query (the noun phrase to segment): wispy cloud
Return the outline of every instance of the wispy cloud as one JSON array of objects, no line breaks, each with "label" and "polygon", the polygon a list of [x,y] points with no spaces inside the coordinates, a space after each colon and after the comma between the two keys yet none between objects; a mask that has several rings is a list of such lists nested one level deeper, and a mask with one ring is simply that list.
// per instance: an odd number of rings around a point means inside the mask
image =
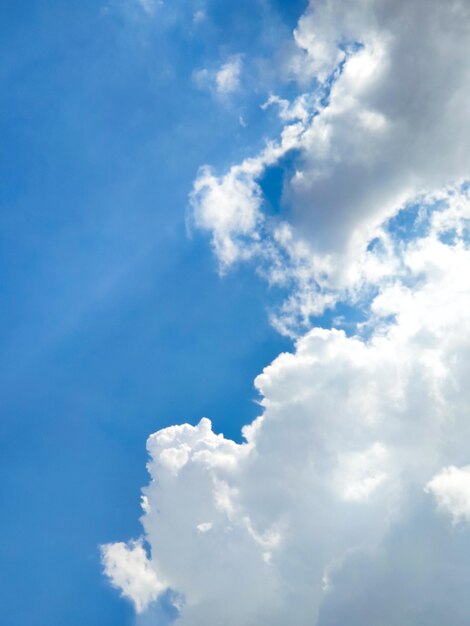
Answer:
[{"label": "wispy cloud", "polygon": [[153,15],[158,8],[164,4],[164,0],[137,0],[138,3],[143,10],[149,15]]}]

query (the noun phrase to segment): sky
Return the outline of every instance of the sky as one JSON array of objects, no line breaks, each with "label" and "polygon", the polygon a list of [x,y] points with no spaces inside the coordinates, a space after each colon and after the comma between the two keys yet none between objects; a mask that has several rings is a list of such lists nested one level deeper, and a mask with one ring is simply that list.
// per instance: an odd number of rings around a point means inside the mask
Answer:
[{"label": "sky", "polygon": [[470,473],[469,438],[470,308],[470,7],[466,0],[355,0],[346,5],[340,0],[195,0],[20,1],[1,4],[1,83],[0,337],[2,546],[0,563],[3,625],[9,625],[296,626],[417,626],[468,625]]}]

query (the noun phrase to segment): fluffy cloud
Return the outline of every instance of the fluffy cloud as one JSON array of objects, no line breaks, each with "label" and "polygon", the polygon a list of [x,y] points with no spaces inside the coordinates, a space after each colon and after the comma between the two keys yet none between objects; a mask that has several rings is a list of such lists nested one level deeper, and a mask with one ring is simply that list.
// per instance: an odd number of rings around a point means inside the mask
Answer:
[{"label": "fluffy cloud", "polygon": [[[212,234],[214,247],[223,268],[238,261],[256,258],[270,282],[294,281],[302,298],[293,308],[303,307],[305,319],[332,301],[324,294],[330,289],[355,289],[361,277],[356,265],[385,219],[423,195],[462,181],[470,170],[470,69],[467,61],[470,44],[470,7],[467,0],[400,2],[360,0],[348,3],[324,0],[312,3],[294,31],[299,51],[290,59],[291,72],[303,86],[310,81],[311,89],[291,104],[274,96],[267,102],[280,104],[280,116],[285,124],[282,139],[268,143],[268,149],[208,181],[206,168],[195,184],[192,202],[197,224]],[[263,173],[287,154],[293,155],[294,167],[285,172],[280,215],[276,219],[267,214],[259,186]],[[232,194],[234,170],[245,172],[236,193]],[[312,291],[322,294],[319,298],[311,298]],[[247,171],[247,162],[258,166]]]},{"label": "fluffy cloud", "polygon": [[[421,550],[431,549],[436,534],[452,532],[445,526],[435,529],[437,519],[425,490],[435,496],[440,507],[459,519],[468,519],[468,469],[443,469],[468,463],[470,344],[470,275],[460,269],[470,265],[467,226],[468,201],[458,196],[430,214],[425,233],[400,245],[399,264],[403,272],[381,286],[373,299],[368,324],[351,337],[340,330],[315,328],[297,341],[295,351],[279,355],[254,381],[261,397],[262,415],[244,429],[244,443],[236,443],[214,433],[209,420],[167,428],[152,435],[148,440],[150,483],[144,490],[143,535],[151,547],[151,557],[137,567],[131,559],[109,557],[117,546],[126,558],[129,552],[122,544],[107,546],[106,572],[139,607],[155,598],[159,580],[182,597],[177,624],[196,626],[251,624],[272,626],[326,624],[343,611],[341,588],[358,571],[366,587],[350,587],[351,610],[356,611],[373,580],[395,576],[409,563],[410,553],[406,548],[391,560],[389,543],[397,533],[405,542],[424,506],[420,527],[425,537]],[[462,567],[455,554],[447,555],[444,547],[437,557],[426,562],[428,567]],[[383,606],[393,605],[393,598],[384,590]],[[445,237],[450,223],[454,224],[451,242]],[[152,569],[155,577],[143,576]],[[458,221],[462,235],[456,235]]]},{"label": "fluffy cloud", "polygon": [[[321,77],[332,73],[339,57],[345,60],[343,70],[332,86],[329,101],[312,124],[305,140],[305,153],[302,160],[302,177],[291,182],[289,195],[296,217],[296,225],[303,236],[308,233],[316,248],[327,252],[355,248],[367,238],[374,226],[402,204],[424,190],[435,189],[468,175],[470,163],[469,119],[470,103],[470,69],[466,60],[470,45],[470,7],[466,0],[399,2],[360,0],[352,3],[316,2],[299,23],[296,33],[297,41],[306,51],[312,72]],[[347,45],[359,44],[354,51],[347,53]]]},{"label": "fluffy cloud", "polygon": [[111,544],[106,544],[101,547],[103,564],[107,574],[115,586],[121,590],[123,596],[128,598],[133,602],[137,614],[141,612],[166,589],[166,585],[159,580],[154,568],[150,565],[141,542],[132,542],[128,545],[121,542]]},{"label": "fluffy cloud", "polygon": [[[468,53],[470,9],[466,2],[359,0],[353,4],[327,0],[310,5],[294,33],[299,49],[291,60],[291,70],[303,85],[312,80],[313,90],[290,102],[272,95],[264,107],[277,106],[284,126],[280,139],[220,175],[205,167],[196,179],[191,199],[194,224],[209,232],[223,271],[239,260],[254,260],[269,281],[289,286],[292,293],[275,320],[283,333],[337,302],[366,307],[366,319],[349,330],[313,327],[297,339],[294,351],[279,355],[254,381],[260,396],[260,417],[243,429],[243,442],[236,443],[213,431],[210,421],[172,426],[148,437],[150,483],[143,491],[143,539],[151,547],[148,557],[141,544],[110,544],[103,548],[105,572],[140,611],[170,590],[177,597],[179,626],[286,626],[380,623],[386,626],[451,623],[460,626],[468,622],[468,522],[470,518],[469,440],[470,372],[470,188],[462,182],[470,166]],[[264,172],[287,155],[294,155],[294,173],[284,180],[284,199],[290,214],[272,217],[265,210],[261,180]]]}]

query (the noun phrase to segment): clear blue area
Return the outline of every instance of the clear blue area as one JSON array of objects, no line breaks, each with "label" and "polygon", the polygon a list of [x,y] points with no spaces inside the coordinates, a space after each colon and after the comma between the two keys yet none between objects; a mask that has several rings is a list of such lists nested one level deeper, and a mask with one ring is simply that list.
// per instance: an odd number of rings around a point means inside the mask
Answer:
[{"label": "clear blue area", "polygon": [[429,227],[429,222],[428,215],[422,215],[422,204],[418,203],[414,204],[407,205],[388,221],[386,225],[387,230],[395,240],[400,242],[413,240],[417,238],[425,236]]},{"label": "clear blue area", "polygon": [[[197,233],[189,239],[184,225],[187,196],[199,166],[208,162],[220,168],[256,150],[273,128],[273,118],[258,109],[267,94],[257,88],[251,60],[271,57],[296,22],[307,2],[220,1],[205,3],[208,20],[197,27],[191,21],[198,2],[169,1],[151,16],[134,0],[40,0],[17,0],[0,4],[1,55],[0,266],[1,518],[1,626],[117,626],[133,623],[133,610],[102,577],[97,545],[139,535],[139,488],[147,482],[145,440],[150,433],[168,424],[211,417],[217,430],[239,439],[239,428],[258,413],[252,381],[263,366],[289,344],[269,328],[266,312],[271,296],[250,270],[239,270],[220,280],[206,239]],[[218,67],[230,54],[244,53],[246,72],[242,92],[224,104],[196,87],[191,77],[194,69]]]},{"label": "clear blue area", "polygon": [[283,201],[283,195],[285,183],[291,179],[294,173],[296,159],[299,155],[299,150],[291,150],[286,154],[274,165],[266,168],[258,183],[262,191],[264,203],[263,212],[266,214],[275,216],[282,213],[282,220],[289,220],[289,209]]}]

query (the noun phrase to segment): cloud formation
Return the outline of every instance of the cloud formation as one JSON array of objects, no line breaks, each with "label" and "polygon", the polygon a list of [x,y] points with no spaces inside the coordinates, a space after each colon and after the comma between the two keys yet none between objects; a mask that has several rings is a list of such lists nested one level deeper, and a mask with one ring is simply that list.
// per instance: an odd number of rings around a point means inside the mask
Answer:
[{"label": "cloud formation", "polygon": [[[244,428],[242,444],[215,434],[210,421],[172,426],[148,437],[150,483],[143,491],[143,538],[151,549],[148,557],[141,543],[103,545],[105,573],[141,613],[170,590],[177,595],[178,626],[286,626],[332,626],[377,623],[387,626],[453,623],[458,626],[468,620],[468,538],[470,515],[469,422],[470,332],[470,190],[464,180],[469,171],[470,9],[467,2],[359,0],[353,3],[326,0],[312,3],[294,31],[299,51],[290,58],[292,76],[311,89],[291,102],[272,95],[264,107],[277,106],[284,126],[279,140],[268,142],[262,152],[218,174],[206,167],[200,171],[191,196],[194,224],[209,232],[223,272],[242,259],[254,262],[270,282],[288,285],[292,294],[278,314],[276,323],[283,333],[338,302],[366,307],[367,317],[347,334],[342,328],[311,328],[296,340],[293,352],[280,354],[254,381],[261,398],[260,417]],[[286,172],[283,203],[290,211],[275,217],[266,212],[261,181],[264,172],[293,154],[293,174]]]},{"label": "cloud formation", "polygon": [[[163,590],[163,583],[184,598],[178,623],[192,626],[218,624],[312,625],[339,607],[330,605],[345,572],[359,559],[361,568],[378,568],[377,576],[392,575],[384,570],[393,566],[382,554],[396,528],[409,524],[427,497],[428,511],[420,527],[425,534],[444,510],[461,522],[469,518],[468,439],[470,434],[468,377],[470,372],[470,275],[460,270],[470,265],[468,234],[470,207],[468,195],[456,192],[430,214],[425,234],[402,244],[399,262],[403,273],[381,286],[372,301],[366,336],[347,336],[342,330],[314,328],[296,342],[295,352],[280,354],[255,381],[263,409],[261,416],[244,429],[245,443],[238,444],[214,433],[207,418],[196,425],[173,426],[153,434],[148,440],[150,483],[144,490],[143,532],[153,554],[149,560],[129,559],[136,549],[117,544],[104,547],[106,573],[140,609]],[[443,548],[438,560],[452,569],[454,559]],[[402,554],[393,567],[403,568],[409,555]]]},{"label": "cloud formation", "polygon": [[[289,59],[291,75],[311,88],[290,105],[281,98],[271,97],[267,102],[279,104],[280,117],[285,123],[281,138],[269,142],[262,152],[218,175],[205,167],[195,183],[192,202],[195,225],[209,232],[223,271],[238,261],[255,258],[271,283],[296,283],[298,299],[286,306],[285,331],[293,323],[288,315],[302,308],[302,319],[308,327],[308,317],[332,302],[327,291],[356,288],[364,281],[357,264],[385,220],[421,196],[466,179],[470,165],[470,71],[468,60],[470,33],[470,7],[465,0],[403,2],[358,0],[350,3],[320,1],[311,4],[294,33],[299,51]],[[293,167],[285,171],[280,214],[274,218],[266,209],[260,183],[263,174],[287,155],[293,156]]]},{"label": "cloud formation", "polygon": [[199,87],[211,90],[216,96],[223,97],[228,96],[239,90],[241,86],[241,76],[243,63],[241,55],[233,55],[216,70],[210,70],[206,68],[201,69],[194,72],[193,77],[194,81]]}]

